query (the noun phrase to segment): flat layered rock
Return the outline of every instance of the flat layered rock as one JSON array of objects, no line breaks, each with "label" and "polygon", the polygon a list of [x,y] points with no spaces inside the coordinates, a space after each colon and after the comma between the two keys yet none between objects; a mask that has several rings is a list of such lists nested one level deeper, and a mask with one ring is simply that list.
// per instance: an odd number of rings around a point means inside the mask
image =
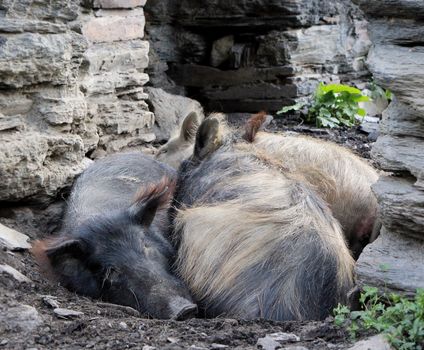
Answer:
[{"label": "flat layered rock", "polygon": [[138,39],[142,39],[144,35],[145,18],[144,17],[143,9],[140,8],[132,11],[118,11],[120,12],[113,11],[109,13],[105,11],[101,13],[101,16],[90,18],[82,27],[82,34],[92,43],[121,41]]},{"label": "flat layered rock", "polygon": [[185,117],[192,112],[196,112],[200,119],[204,119],[204,114],[203,109],[199,102],[195,100],[186,97],[170,94],[161,89],[149,87],[145,88],[149,96],[149,103],[155,115],[155,124],[154,129],[158,140],[161,141],[167,140],[173,133],[177,131]]},{"label": "flat layered rock", "polygon": [[95,74],[103,74],[107,72],[124,72],[130,70],[140,70],[140,71],[148,66],[148,62],[149,42],[142,40],[133,40],[129,41],[112,43],[101,43],[91,46],[84,54],[85,57],[90,64],[89,69],[90,73]]},{"label": "flat layered rock", "polygon": [[415,179],[411,178],[382,177],[371,187],[378,200],[380,210],[379,217],[383,224],[390,232],[394,232],[419,239],[424,241],[424,205],[424,190],[418,188],[414,185]]},{"label": "flat layered rock", "polygon": [[93,3],[93,8],[97,8],[116,9],[128,9],[145,6],[146,0],[94,0]]},{"label": "flat layered rock", "polygon": [[375,0],[371,1],[367,0],[353,0],[354,3],[358,4],[363,11],[368,14],[377,17],[383,17],[390,16],[388,17],[411,18],[424,18],[424,9],[423,4],[421,0]]},{"label": "flat layered rock", "polygon": [[394,172],[410,172],[417,180],[415,185],[424,190],[424,143],[422,139],[413,137],[403,137],[387,135],[382,135],[377,140],[371,152],[373,158],[378,162],[382,169]]},{"label": "flat layered rock", "polygon": [[86,40],[80,35],[75,33],[69,34],[52,34],[24,33],[11,36],[4,36],[0,35],[1,50],[0,51],[0,85],[7,86],[13,88],[18,88],[29,85],[48,82],[57,85],[69,84],[75,81],[79,64],[71,58],[76,55],[82,54],[86,47]]},{"label": "flat layered rock", "polygon": [[424,86],[424,49],[422,46],[415,49],[393,45],[377,45],[371,47],[368,57],[368,66],[378,84],[389,89],[395,94],[399,101],[411,105],[416,109],[420,111],[424,111],[424,95],[419,87]]},{"label": "flat layered rock", "polygon": [[212,100],[223,100],[246,99],[267,99],[290,98],[295,98],[297,95],[297,89],[296,85],[286,84],[288,85],[282,85],[270,83],[258,83],[254,84],[244,84],[236,86],[211,89],[205,88],[204,90],[204,96]]},{"label": "flat layered rock", "polygon": [[80,317],[84,315],[84,313],[82,312],[77,311],[69,309],[63,308],[55,308],[53,311],[55,315],[59,318],[66,319],[71,319]]},{"label": "flat layered rock", "polygon": [[0,199],[11,201],[35,195],[55,195],[62,187],[70,185],[74,177],[85,168],[84,157],[84,145],[80,136],[67,134],[51,135],[34,132],[22,132],[17,135],[8,133],[3,135],[0,140],[0,146],[2,150],[0,154],[0,176],[2,180],[0,184]]},{"label": "flat layered rock", "polygon": [[13,251],[20,250],[25,250],[31,248],[31,244],[28,242],[29,238],[28,236],[17,231],[0,224],[0,246],[2,246],[9,250]]},{"label": "flat layered rock", "polygon": [[424,114],[410,106],[401,103],[395,98],[383,113],[383,117],[380,123],[381,133],[396,136],[422,137],[424,134]]},{"label": "flat layered rock", "polygon": [[79,12],[79,2],[72,0],[57,0],[53,1],[49,0],[27,1],[6,0],[2,0],[1,4],[2,10],[2,17],[31,19],[35,19],[54,22],[68,22],[76,19]]},{"label": "flat layered rock", "polygon": [[402,294],[410,297],[414,296],[417,288],[424,288],[424,242],[393,233],[388,232],[383,228],[381,234],[378,239],[371,244],[367,245],[357,261],[355,268],[357,284],[361,287],[369,285],[378,287],[380,291],[388,293],[393,292]]},{"label": "flat layered rock", "polygon": [[294,71],[293,67],[287,66],[264,68],[245,67],[235,70],[222,70],[217,68],[206,66],[190,64],[184,64],[180,65],[175,65],[169,75],[180,85],[194,87],[204,87],[216,85],[223,86],[237,86],[242,84],[260,82],[273,81],[277,81],[283,77],[292,75]]},{"label": "flat layered rock", "polygon": [[37,310],[32,306],[20,304],[10,307],[3,305],[0,308],[0,331],[11,331],[15,332],[20,331],[24,333],[30,332],[43,323],[43,321]]},{"label": "flat layered rock", "polygon": [[379,334],[357,342],[351,347],[348,350],[381,350],[391,350],[392,348],[389,343],[385,336],[381,334]]},{"label": "flat layered rock", "polygon": [[424,35],[424,21],[417,21],[413,16],[413,19],[397,18],[391,18],[390,21],[383,19],[377,19],[370,21],[369,28],[371,39],[374,43],[385,44],[392,44],[411,47],[417,46],[421,46],[422,39]]},{"label": "flat layered rock", "polygon": [[24,275],[22,273],[10,266],[5,264],[1,264],[0,267],[0,274],[6,274],[10,276],[18,282],[21,283],[29,283],[32,281]]},{"label": "flat layered rock", "polygon": [[52,23],[46,21],[32,20],[20,18],[0,18],[0,32],[7,33],[22,33],[26,32],[47,33],[52,33],[50,34],[58,33],[62,33],[66,31],[66,27],[64,24]]}]

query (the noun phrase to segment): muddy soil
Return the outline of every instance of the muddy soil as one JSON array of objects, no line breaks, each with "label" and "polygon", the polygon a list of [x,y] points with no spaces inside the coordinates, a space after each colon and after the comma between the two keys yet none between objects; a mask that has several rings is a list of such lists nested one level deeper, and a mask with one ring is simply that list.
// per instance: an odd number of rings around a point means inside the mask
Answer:
[{"label": "muddy soil", "polygon": [[[75,295],[41,275],[37,266],[32,257],[27,251],[13,252],[2,250],[0,254],[0,265],[5,264],[12,266],[28,278],[28,282],[19,282],[7,273],[0,273],[0,349],[159,349],[258,349],[258,339],[277,332],[292,333],[299,337],[298,341],[281,342],[281,347],[288,349],[347,349],[350,345],[347,334],[333,325],[331,318],[321,322],[271,322],[262,320],[248,321],[223,318],[211,319],[194,319],[186,321],[167,321],[147,319],[132,309],[113,305]],[[0,211],[0,222],[18,230],[34,239],[48,235],[56,231],[60,225],[60,218],[63,202],[59,201],[45,208],[36,205],[21,207],[4,206]],[[295,118],[274,120],[269,127],[272,131],[295,131],[334,141],[352,149],[364,158],[369,158],[371,143],[367,135],[355,129],[345,130],[325,130],[303,125]],[[61,318],[54,313],[54,307],[66,308],[83,313],[67,318]],[[242,126],[244,117],[239,116],[231,122],[237,126]],[[34,307],[23,309],[22,304]]]}]

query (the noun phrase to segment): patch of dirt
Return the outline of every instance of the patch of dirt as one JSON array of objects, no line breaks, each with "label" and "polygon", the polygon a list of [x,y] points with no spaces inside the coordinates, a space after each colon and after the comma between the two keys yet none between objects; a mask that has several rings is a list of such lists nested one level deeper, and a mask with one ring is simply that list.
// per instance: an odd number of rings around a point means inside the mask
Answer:
[{"label": "patch of dirt", "polygon": [[[40,274],[38,267],[29,252],[11,252],[3,250],[0,254],[0,264],[9,264],[30,279],[31,283],[19,282],[6,273],[0,273],[0,349],[149,349],[258,349],[258,339],[272,333],[280,332],[293,333],[300,337],[300,341],[293,343],[282,343],[282,348],[290,349],[290,346],[302,346],[308,349],[344,349],[350,346],[347,334],[333,325],[331,318],[321,322],[273,322],[261,320],[247,321],[221,318],[213,319],[193,319],[185,321],[153,320],[138,316],[135,310],[81,297],[48,280]],[[0,222],[18,230],[34,239],[55,232],[60,225],[60,216],[63,202],[57,202],[42,210],[35,207],[9,208],[0,208]],[[361,133],[357,130],[330,130],[318,129],[300,124],[296,118],[275,119],[267,129],[273,132],[292,131],[304,133],[319,138],[331,140],[350,148],[363,157],[369,158],[371,143],[366,134]],[[15,316],[7,314],[17,305],[28,305],[33,307],[38,324],[34,327],[30,320],[26,321],[24,316],[19,326],[10,321]],[[60,307],[84,313],[72,319],[62,319],[55,315],[52,306],[44,301],[46,295]],[[233,125],[241,127],[249,115],[230,119]]]}]

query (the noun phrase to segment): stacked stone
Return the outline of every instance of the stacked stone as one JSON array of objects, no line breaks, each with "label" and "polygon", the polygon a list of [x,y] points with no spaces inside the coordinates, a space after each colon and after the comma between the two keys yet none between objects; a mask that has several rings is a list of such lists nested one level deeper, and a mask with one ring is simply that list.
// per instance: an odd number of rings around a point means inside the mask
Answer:
[{"label": "stacked stone", "polygon": [[58,191],[71,183],[76,174],[80,173],[90,161],[86,156],[119,150],[130,145],[152,140],[155,135],[150,131],[155,119],[148,109],[142,87],[149,78],[143,71],[148,64],[148,43],[143,40],[144,29],[143,0],[122,1],[116,0],[104,0],[84,1],[81,7],[77,1],[67,0],[14,1],[5,0],[0,3],[0,179],[0,201],[15,201],[26,198],[42,199],[56,195]]},{"label": "stacked stone", "polygon": [[373,188],[378,198],[380,209],[380,216],[383,226],[380,238],[365,249],[357,264],[357,277],[360,285],[378,285],[382,290],[400,292],[412,296],[417,288],[424,288],[424,49],[423,45],[424,29],[424,7],[422,1],[390,0],[355,0],[370,17],[369,28],[373,44],[368,57],[369,68],[378,84],[392,91],[396,97],[384,113],[381,125],[381,134],[373,148],[372,155],[383,169],[394,174],[393,176],[383,176]]},{"label": "stacked stone", "polygon": [[175,1],[151,0],[146,4],[147,32],[152,46],[149,73],[153,86],[162,87],[170,92],[189,95],[202,101],[208,109],[229,112],[241,112],[262,110],[275,111],[312,92],[319,81],[334,81],[358,79],[368,74],[364,64],[369,44],[364,20],[359,10],[348,1],[316,1],[304,0],[282,1],[229,1],[225,0],[203,1],[193,0]]}]

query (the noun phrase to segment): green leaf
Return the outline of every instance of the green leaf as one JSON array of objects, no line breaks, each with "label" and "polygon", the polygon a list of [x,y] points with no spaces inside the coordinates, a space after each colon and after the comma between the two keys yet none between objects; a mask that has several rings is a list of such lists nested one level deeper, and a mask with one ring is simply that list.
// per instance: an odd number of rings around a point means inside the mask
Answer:
[{"label": "green leaf", "polygon": [[293,105],[289,106],[287,106],[283,107],[282,109],[277,112],[277,114],[282,114],[286,113],[290,111],[297,111],[304,107],[307,104],[304,102],[300,102]]},{"label": "green leaf", "polygon": [[360,116],[365,117],[366,113],[365,109],[361,108],[358,108],[357,110],[357,114]]},{"label": "green leaf", "polygon": [[331,91],[335,93],[347,92],[351,94],[362,94],[360,90],[356,88],[347,85],[339,84],[330,84],[328,85],[323,85],[321,88],[322,92],[326,93],[327,92]]},{"label": "green leaf", "polygon": [[359,96],[354,97],[354,101],[357,102],[369,102],[371,99],[367,96],[363,95],[359,95]]}]

